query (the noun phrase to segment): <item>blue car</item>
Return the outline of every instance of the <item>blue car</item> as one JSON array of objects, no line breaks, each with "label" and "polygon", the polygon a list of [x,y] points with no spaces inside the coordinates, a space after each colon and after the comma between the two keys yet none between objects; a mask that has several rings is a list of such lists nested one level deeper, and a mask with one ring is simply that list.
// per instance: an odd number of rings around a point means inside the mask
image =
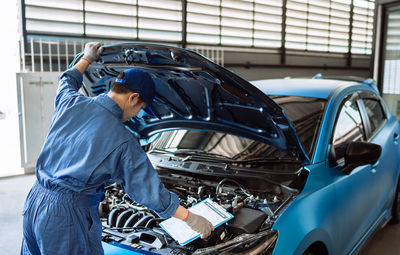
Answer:
[{"label": "blue car", "polygon": [[[194,52],[166,45],[128,43],[106,45],[100,60],[89,67],[84,76],[83,93],[88,96],[95,96],[105,92],[119,73],[131,67],[141,68],[151,75],[156,85],[156,96],[153,108],[159,119],[142,113],[125,123],[142,144],[165,186],[178,195],[183,206],[190,207],[208,198],[216,202],[235,217],[217,227],[207,240],[197,239],[182,246],[159,225],[163,220],[152,211],[129,198],[117,183],[110,182],[105,188],[105,198],[99,206],[99,215],[103,223],[103,246],[106,254],[272,254],[277,255],[300,254],[357,254],[373,232],[389,222],[399,222],[399,139],[400,129],[398,121],[389,111],[372,81],[315,78],[309,79],[274,79],[249,82]],[[82,56],[78,55],[74,63]]]}]

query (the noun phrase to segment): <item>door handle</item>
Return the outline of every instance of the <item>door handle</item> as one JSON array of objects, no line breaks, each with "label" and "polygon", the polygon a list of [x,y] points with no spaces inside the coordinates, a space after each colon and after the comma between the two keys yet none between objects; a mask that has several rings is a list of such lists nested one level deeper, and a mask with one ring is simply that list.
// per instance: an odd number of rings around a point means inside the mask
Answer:
[{"label": "door handle", "polygon": [[393,138],[396,143],[398,141],[400,137],[399,134],[395,133],[394,132]]}]

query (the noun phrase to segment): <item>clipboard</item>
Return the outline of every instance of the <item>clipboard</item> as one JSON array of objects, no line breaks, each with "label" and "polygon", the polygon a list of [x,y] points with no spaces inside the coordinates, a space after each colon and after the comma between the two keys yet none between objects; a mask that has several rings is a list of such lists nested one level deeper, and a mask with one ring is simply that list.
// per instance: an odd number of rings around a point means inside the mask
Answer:
[{"label": "clipboard", "polygon": [[[189,211],[202,216],[210,221],[215,228],[219,226],[233,218],[234,216],[228,212],[222,207],[218,204],[209,198],[208,198],[188,209]],[[181,245],[185,245],[200,237],[200,234],[194,231],[183,221],[176,218],[172,217],[168,219],[161,222],[160,225],[165,231]]]}]

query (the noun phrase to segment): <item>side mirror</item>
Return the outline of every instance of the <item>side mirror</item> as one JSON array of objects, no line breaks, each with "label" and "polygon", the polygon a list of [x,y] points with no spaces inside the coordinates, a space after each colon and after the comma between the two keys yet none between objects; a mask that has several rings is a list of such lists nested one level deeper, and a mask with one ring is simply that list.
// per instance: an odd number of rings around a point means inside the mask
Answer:
[{"label": "side mirror", "polygon": [[382,149],[380,145],[375,144],[367,142],[352,142],[347,145],[344,158],[345,160],[345,164],[342,169],[342,172],[347,175],[351,173],[352,170],[359,166],[370,164],[375,164],[378,160],[381,154]]}]

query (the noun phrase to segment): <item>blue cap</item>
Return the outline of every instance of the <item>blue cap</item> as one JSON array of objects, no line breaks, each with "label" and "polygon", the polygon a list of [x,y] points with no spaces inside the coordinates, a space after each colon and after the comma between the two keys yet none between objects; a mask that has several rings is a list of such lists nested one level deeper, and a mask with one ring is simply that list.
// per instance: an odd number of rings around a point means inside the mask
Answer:
[{"label": "blue cap", "polygon": [[158,118],[160,118],[158,114],[155,113],[152,109],[152,102],[155,96],[155,85],[153,80],[149,74],[139,69],[134,68],[123,71],[122,78],[118,78],[114,81],[120,83],[127,88],[134,92],[139,93],[147,105],[144,111],[148,114]]}]

